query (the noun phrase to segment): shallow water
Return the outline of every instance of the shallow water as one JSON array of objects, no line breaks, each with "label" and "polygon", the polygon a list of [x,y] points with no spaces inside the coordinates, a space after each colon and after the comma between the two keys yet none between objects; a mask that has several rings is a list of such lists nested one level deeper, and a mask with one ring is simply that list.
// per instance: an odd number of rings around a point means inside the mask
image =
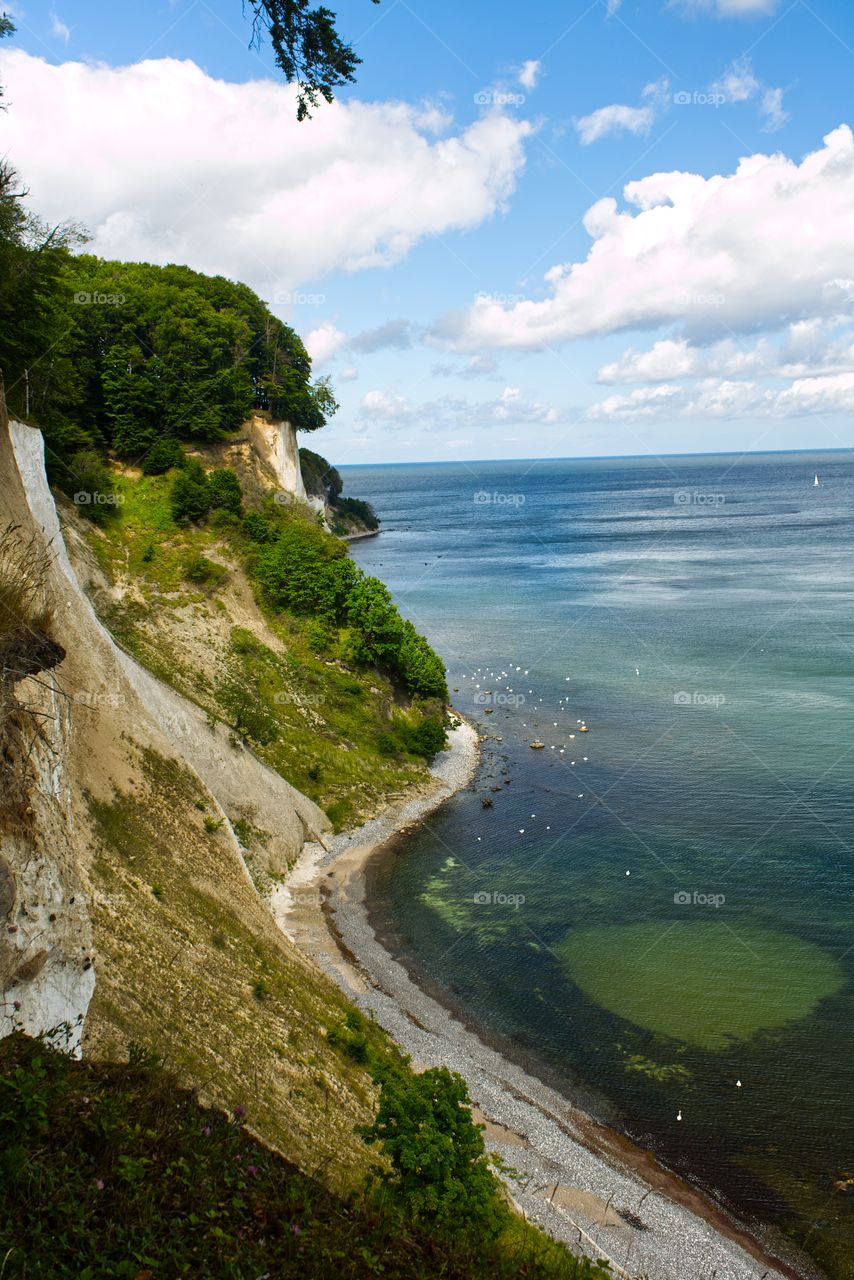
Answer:
[{"label": "shallow water", "polygon": [[346,468],[347,492],[372,500],[383,518],[382,537],[353,546],[359,564],[382,578],[447,661],[455,704],[489,732],[479,783],[436,814],[376,878],[374,906],[403,956],[442,986],[486,1027],[535,1055],[546,1069],[676,1166],[720,1191],[743,1212],[774,1219],[837,1275],[854,1275],[854,862],[852,858],[854,727],[854,459],[843,453]]}]

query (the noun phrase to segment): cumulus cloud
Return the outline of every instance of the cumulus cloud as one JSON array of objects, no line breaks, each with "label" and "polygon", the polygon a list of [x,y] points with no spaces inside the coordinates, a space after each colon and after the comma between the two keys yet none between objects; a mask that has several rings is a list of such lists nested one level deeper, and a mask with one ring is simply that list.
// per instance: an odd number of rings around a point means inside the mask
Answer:
[{"label": "cumulus cloud", "polygon": [[588,145],[604,137],[626,133],[642,136],[647,135],[660,112],[666,106],[669,96],[669,82],[665,79],[646,85],[642,93],[644,105],[636,107],[619,104],[612,104],[598,109],[586,116],[576,119],[573,123],[582,144]]},{"label": "cumulus cloud", "polygon": [[526,60],[522,65],[521,69],[518,75],[518,80],[521,86],[530,91],[535,88],[542,70],[542,66],[540,60]]},{"label": "cumulus cloud", "polygon": [[792,324],[778,343],[764,337],[749,346],[730,337],[705,348],[693,345],[686,339],[662,339],[644,352],[631,347],[617,361],[601,366],[596,379],[603,384],[627,384],[650,383],[715,376],[726,378],[761,377],[796,378],[819,374],[854,372],[854,334],[850,330],[850,321],[845,321],[840,332],[840,323],[813,319]]},{"label": "cumulus cloud", "polygon": [[415,404],[406,395],[377,389],[370,390],[361,400],[357,416],[361,423],[375,424],[390,429],[414,427],[435,431],[477,427],[490,424],[529,423],[552,425],[567,420],[565,411],[525,395],[519,387],[506,386],[498,397],[485,401],[471,401],[464,397],[445,396]]},{"label": "cumulus cloud", "polygon": [[294,88],[272,80],[235,84],[213,78],[192,62],[162,58],[119,69],[67,61],[57,67],[14,48],[0,53],[0,78],[16,107],[4,121],[4,147],[30,187],[33,206],[52,222],[74,215],[94,231],[93,251],[107,256],[180,263],[242,279],[263,291],[291,288],[336,269],[356,270],[399,262],[421,237],[476,226],[505,204],[524,165],[524,144],[532,126],[493,109],[467,128],[436,138],[437,112],[400,103],[337,102],[324,106],[308,124],[295,122]]},{"label": "cumulus cloud", "polygon": [[680,171],[652,174],[623,188],[628,210],[620,211],[614,198],[601,199],[588,210],[583,223],[594,242],[585,260],[556,265],[543,277],[550,296],[542,300],[526,299],[507,306],[483,294],[466,311],[446,317],[432,332],[433,342],[458,350],[493,348],[540,349],[571,338],[677,323],[686,337],[708,339],[725,331],[779,330],[795,320],[838,314],[852,295],[851,265],[854,260],[854,136],[846,124],[826,136],[823,147],[796,163],[780,153],[744,157],[733,174],[708,177]]},{"label": "cumulus cloud", "polygon": [[307,351],[314,365],[320,365],[332,359],[346,342],[346,334],[331,323],[325,323],[310,331],[304,340]]},{"label": "cumulus cloud", "polygon": [[769,388],[755,382],[710,379],[692,387],[670,384],[638,388],[626,395],[613,395],[590,407],[584,415],[587,421],[634,422],[696,418],[706,419],[791,418],[852,412],[854,408],[854,371],[835,375],[798,379],[783,389]]}]

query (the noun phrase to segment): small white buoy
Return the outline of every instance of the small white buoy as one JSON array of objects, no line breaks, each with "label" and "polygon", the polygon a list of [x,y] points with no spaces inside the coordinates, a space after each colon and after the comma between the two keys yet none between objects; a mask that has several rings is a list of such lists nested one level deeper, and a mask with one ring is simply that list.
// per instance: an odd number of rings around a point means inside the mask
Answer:
[{"label": "small white buoy", "polygon": [[630,870],[626,870],[626,873],[625,873],[627,877],[631,874]]},{"label": "small white buoy", "polygon": [[519,834],[524,834],[524,830],[526,829],[519,829]]},{"label": "small white buoy", "polygon": [[736,1082],[736,1087],[740,1088],[742,1087],[742,1083],[740,1079],[739,1078]]},{"label": "small white buoy", "polygon": [[676,1116],[677,1121],[681,1121],[682,1119],[682,1115],[681,1108],[677,1113],[677,1118]]}]

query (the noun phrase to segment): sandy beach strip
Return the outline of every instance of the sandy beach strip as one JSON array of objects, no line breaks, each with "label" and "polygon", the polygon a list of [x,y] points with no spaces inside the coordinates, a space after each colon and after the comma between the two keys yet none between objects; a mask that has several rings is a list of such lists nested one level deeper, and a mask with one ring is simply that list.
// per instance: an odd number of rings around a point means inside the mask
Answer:
[{"label": "sandy beach strip", "polygon": [[365,866],[388,839],[423,821],[455,792],[473,783],[479,759],[479,740],[475,728],[463,720],[449,735],[449,747],[433,762],[431,784],[354,832],[334,836],[325,847],[307,844],[287,883],[275,890],[271,904],[281,929],[309,956],[422,1067],[446,1065],[466,1078],[478,1118],[486,1125],[485,1141],[515,1172],[504,1180],[519,1210],[579,1254],[610,1262],[613,1274],[635,1280],[779,1280],[812,1272],[794,1270],[773,1257],[758,1228],[748,1234],[704,1197],[618,1133],[596,1122],[558,1093],[482,1041],[416,983],[376,938],[365,905]]}]

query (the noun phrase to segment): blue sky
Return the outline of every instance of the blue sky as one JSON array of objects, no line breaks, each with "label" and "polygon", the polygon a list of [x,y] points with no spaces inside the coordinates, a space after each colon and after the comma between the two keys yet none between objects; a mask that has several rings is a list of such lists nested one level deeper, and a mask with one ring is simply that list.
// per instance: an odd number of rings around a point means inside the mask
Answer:
[{"label": "blue sky", "polygon": [[137,6],[22,0],[10,7],[19,29],[0,57],[10,110],[0,121],[0,145],[28,181],[34,205],[52,219],[82,218],[99,253],[172,260],[246,279],[309,340],[319,371],[331,375],[343,407],[323,436],[322,451],[342,462],[849,446],[854,398],[854,215],[854,141],[842,126],[853,125],[854,14],[842,0],[596,0],[589,4],[537,0],[525,6],[443,0],[347,0],[338,22],[364,59],[357,84],[300,127],[267,47],[252,51],[239,0],[162,0]]}]

